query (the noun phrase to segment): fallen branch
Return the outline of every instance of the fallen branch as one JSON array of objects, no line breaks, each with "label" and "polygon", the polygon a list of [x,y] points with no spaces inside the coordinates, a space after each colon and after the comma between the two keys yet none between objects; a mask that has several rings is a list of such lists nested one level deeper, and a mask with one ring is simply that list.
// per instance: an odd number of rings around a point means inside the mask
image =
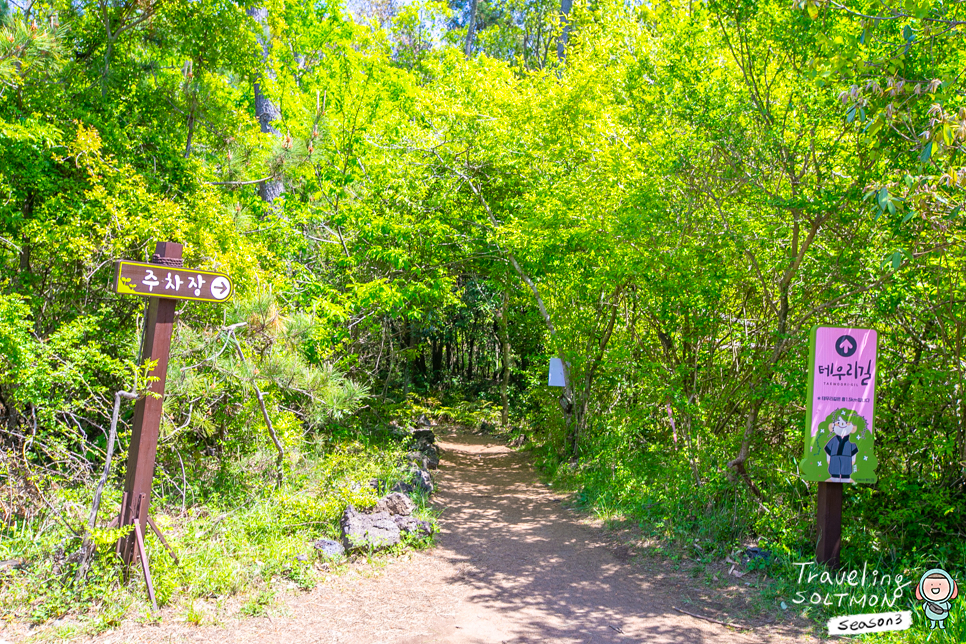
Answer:
[{"label": "fallen branch", "polygon": [[[277,475],[277,487],[281,488],[283,481],[283,475],[284,451],[282,446],[275,431],[268,413],[264,399],[263,393],[253,378],[251,382],[256,394],[262,414],[272,441],[277,451],[276,465]],[[236,348],[238,356],[242,363],[247,365],[247,360],[237,339],[234,334],[230,334]]]},{"label": "fallen branch", "polygon": [[121,391],[115,393],[114,405],[105,457],[105,464],[95,492],[87,526],[81,548],[81,558],[74,581],[80,582],[86,575],[93,554],[92,533],[95,526],[103,491],[109,475],[112,458],[117,435],[117,425],[119,418],[121,398],[132,400],[138,397],[136,393]]},{"label": "fallen branch", "polygon": [[273,178],[272,175],[264,178],[255,180],[241,181],[234,181],[212,182],[204,182],[205,184],[210,185],[216,185],[237,186],[250,185],[262,183],[269,180]]}]

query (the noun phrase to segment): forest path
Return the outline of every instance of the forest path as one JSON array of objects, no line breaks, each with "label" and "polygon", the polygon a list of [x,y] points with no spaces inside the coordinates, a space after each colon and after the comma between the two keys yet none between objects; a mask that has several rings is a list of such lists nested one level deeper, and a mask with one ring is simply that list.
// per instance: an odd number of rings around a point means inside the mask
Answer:
[{"label": "forest path", "polygon": [[797,632],[766,624],[749,631],[737,631],[675,612],[673,606],[701,614],[700,599],[689,605],[687,597],[702,595],[701,583],[657,560],[631,560],[629,548],[614,541],[614,537],[563,506],[564,497],[540,484],[528,458],[487,437],[438,431],[442,460],[436,476],[439,491],[433,503],[441,512],[438,546],[383,562],[353,564],[349,573],[332,577],[310,592],[283,596],[267,618],[230,618],[209,626],[191,626],[174,612],[155,626],[126,625],[118,631],[94,639],[103,644],[130,642],[337,643],[341,644],[412,643],[497,643],[552,642],[556,643],[639,642],[699,644],[812,641]]}]

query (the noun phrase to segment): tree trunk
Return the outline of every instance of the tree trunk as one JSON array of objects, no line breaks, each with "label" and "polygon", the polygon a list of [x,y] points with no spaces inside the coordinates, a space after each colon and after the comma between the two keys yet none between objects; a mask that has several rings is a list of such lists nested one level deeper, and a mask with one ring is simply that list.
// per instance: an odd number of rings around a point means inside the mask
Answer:
[{"label": "tree trunk", "polygon": [[443,349],[442,342],[437,338],[432,338],[432,376],[434,382],[439,382],[441,376],[443,353]]},{"label": "tree trunk", "polygon": [[472,0],[468,24],[466,37],[464,45],[464,53],[467,58],[471,56],[473,49],[475,33],[477,8],[478,4],[478,0]]},{"label": "tree trunk", "polygon": [[384,403],[386,398],[394,366],[394,344],[390,336],[389,349],[389,354],[387,362],[388,367],[381,395],[380,402]]},{"label": "tree trunk", "polygon": [[508,425],[508,388],[510,373],[510,348],[507,317],[508,305],[508,298],[505,298],[502,309],[499,314],[498,319],[498,325],[500,333],[502,365],[502,376],[500,389],[502,410],[501,417],[501,424],[505,429]]},{"label": "tree trunk", "polygon": [[425,356],[425,344],[419,341],[417,349],[416,334],[412,334],[412,345],[414,353],[414,359],[415,371],[421,378],[425,379],[427,374],[427,368]]},{"label": "tree trunk", "polygon": [[558,61],[563,62],[566,57],[566,48],[569,40],[570,24],[570,15],[572,8],[573,0],[561,0],[560,14],[561,30],[560,36],[557,45],[557,53]]},{"label": "tree trunk", "polygon": [[619,302],[624,286],[619,284],[608,301],[611,311],[607,324],[597,344],[595,353],[589,361],[584,379],[583,391],[575,394],[573,406],[575,410],[571,423],[568,427],[568,445],[573,459],[578,456],[581,436],[587,428],[587,418],[593,383],[598,370],[604,359],[606,348],[612,336],[619,310]]},{"label": "tree trunk", "polygon": [[403,390],[404,398],[408,397],[411,383],[414,357],[413,354],[413,337],[409,321],[404,321],[404,327],[403,342],[406,349],[404,357],[405,371],[404,385]]},{"label": "tree trunk", "polygon": [[751,478],[745,467],[745,463],[750,453],[750,443],[752,435],[757,428],[757,423],[759,414],[764,401],[763,397],[758,397],[751,404],[746,420],[746,424],[741,446],[738,456],[733,460],[727,463],[727,466],[733,469],[739,474],[750,490],[760,502],[763,498],[761,493]]},{"label": "tree trunk", "polygon": [[[281,118],[280,109],[263,93],[261,79],[265,77],[272,79],[276,77],[269,63],[269,56],[271,48],[271,33],[268,18],[268,9],[263,7],[254,7],[247,10],[247,14],[255,20],[262,28],[262,33],[257,39],[260,46],[264,70],[253,83],[253,88],[255,103],[255,115],[259,122],[262,133],[271,135],[277,139],[282,139],[282,135],[272,124]],[[284,192],[284,184],[282,180],[273,178],[258,183],[258,193],[262,200],[271,204]]]}]

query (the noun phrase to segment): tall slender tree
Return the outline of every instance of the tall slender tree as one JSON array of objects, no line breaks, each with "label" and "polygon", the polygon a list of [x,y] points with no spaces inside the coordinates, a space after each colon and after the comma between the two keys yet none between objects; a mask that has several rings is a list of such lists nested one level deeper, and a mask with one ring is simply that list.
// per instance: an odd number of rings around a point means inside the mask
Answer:
[{"label": "tall slender tree", "polygon": [[[263,70],[253,82],[253,88],[255,103],[255,115],[259,122],[262,133],[267,134],[279,140],[283,139],[283,135],[273,124],[281,120],[281,110],[264,92],[263,84],[265,77],[272,81],[276,77],[270,61],[272,38],[268,9],[264,7],[252,7],[247,12],[258,24],[262,28],[257,38],[261,51]],[[273,204],[285,191],[284,182],[278,174],[280,168],[278,161],[272,161],[272,178],[264,180],[258,184],[258,195],[269,204]]]}]

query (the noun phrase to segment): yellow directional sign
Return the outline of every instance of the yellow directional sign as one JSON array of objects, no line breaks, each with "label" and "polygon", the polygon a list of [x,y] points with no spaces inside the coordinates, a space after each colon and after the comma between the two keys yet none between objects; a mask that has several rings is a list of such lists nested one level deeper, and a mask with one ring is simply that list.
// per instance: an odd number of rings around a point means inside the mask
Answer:
[{"label": "yellow directional sign", "polygon": [[113,291],[120,294],[209,302],[224,302],[230,299],[233,293],[233,284],[227,275],[214,272],[171,267],[155,264],[124,261],[116,261]]}]

